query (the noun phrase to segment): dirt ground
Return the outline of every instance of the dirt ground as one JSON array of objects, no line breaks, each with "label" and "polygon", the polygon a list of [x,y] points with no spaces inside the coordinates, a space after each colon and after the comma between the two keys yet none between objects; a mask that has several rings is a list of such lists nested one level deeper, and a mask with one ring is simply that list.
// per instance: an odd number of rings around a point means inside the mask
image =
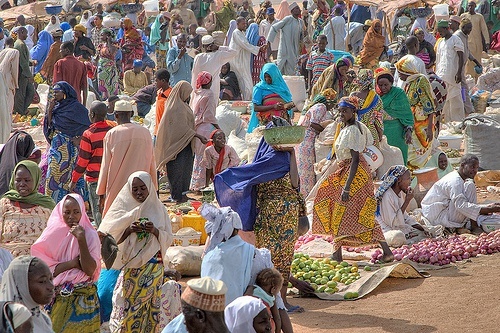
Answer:
[{"label": "dirt ground", "polygon": [[292,304],[302,306],[306,311],[302,313],[292,314],[291,319],[296,333],[334,332],[369,332],[420,333],[437,332],[499,332],[500,314],[500,289],[497,285],[500,265],[500,254],[477,257],[451,268],[429,271],[432,277],[417,279],[406,279],[388,278],[370,294],[356,301],[326,301],[313,298],[294,298],[289,300]]}]

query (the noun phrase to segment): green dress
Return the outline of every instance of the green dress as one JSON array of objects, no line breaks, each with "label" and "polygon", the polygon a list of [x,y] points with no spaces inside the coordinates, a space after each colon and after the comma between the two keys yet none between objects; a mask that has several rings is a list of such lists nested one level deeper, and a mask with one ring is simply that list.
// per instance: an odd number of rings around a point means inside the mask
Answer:
[{"label": "green dress", "polygon": [[384,127],[384,134],[387,138],[388,144],[399,148],[402,153],[405,166],[408,159],[408,146],[405,141],[405,127],[414,127],[414,121],[413,116],[409,102],[405,92],[400,88],[393,86],[388,93],[380,96],[382,100],[384,109],[388,117],[383,121]]}]

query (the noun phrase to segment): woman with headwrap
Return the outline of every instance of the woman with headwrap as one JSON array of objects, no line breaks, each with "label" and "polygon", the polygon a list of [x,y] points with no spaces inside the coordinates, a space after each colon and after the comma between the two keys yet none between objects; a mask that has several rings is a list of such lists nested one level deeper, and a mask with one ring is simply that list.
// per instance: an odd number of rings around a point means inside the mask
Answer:
[{"label": "woman with headwrap", "polygon": [[252,98],[253,108],[249,125],[248,132],[251,133],[258,125],[265,125],[270,122],[273,116],[277,116],[289,120],[293,115],[289,110],[293,107],[292,96],[290,91],[281,73],[276,64],[272,63],[268,63],[264,65],[260,74],[260,82],[254,86]]},{"label": "woman with headwrap", "polygon": [[29,158],[35,146],[35,144],[31,136],[27,133],[23,131],[15,131],[0,151],[0,176],[0,196],[3,196],[9,189],[9,183],[15,167],[18,163]]},{"label": "woman with headwrap", "polygon": [[31,248],[31,254],[47,263],[53,276],[53,284],[55,288],[55,297],[46,308],[52,320],[54,332],[80,333],[78,332],[99,333],[100,329],[99,302],[95,283],[98,279],[101,268],[101,245],[97,232],[91,223],[86,213],[84,201],[80,195],[73,193],[64,196],[54,209],[47,223],[47,227]]},{"label": "woman with headwrap", "polygon": [[386,113],[386,117],[383,122],[384,126],[384,134],[387,138],[388,144],[399,148],[402,153],[405,166],[408,159],[408,145],[411,141],[414,122],[413,116],[406,93],[399,87],[393,86],[394,78],[390,70],[383,68],[375,69],[376,90],[382,101],[384,110]]},{"label": "woman with headwrap", "polygon": [[297,163],[300,181],[300,191],[305,198],[307,196],[314,186],[316,182],[316,176],[314,170],[314,163],[316,163],[315,144],[315,139],[325,128],[320,124],[327,119],[328,114],[328,110],[332,108],[336,96],[336,92],[330,88],[317,95],[316,95],[311,103],[306,108],[306,112],[302,118],[299,121],[298,125],[307,127],[304,139],[296,148],[297,159]]},{"label": "woman with headwrap", "polygon": [[[389,243],[389,246],[398,247],[405,244],[409,244],[417,242],[428,236],[428,232],[415,219],[406,212],[408,206],[413,197],[413,190],[410,185],[411,183],[411,174],[408,168],[402,165],[396,165],[390,167],[381,179],[382,183],[376,191],[375,198],[377,201],[376,220],[380,225],[387,239],[391,238],[394,243]],[[406,240],[402,245],[400,239]],[[388,231],[392,235],[389,237]],[[397,237],[398,232],[401,236]]]},{"label": "woman with headwrap", "polygon": [[231,71],[230,63],[225,63],[227,64],[222,65],[221,69],[220,78],[220,94],[219,98],[222,100],[241,100],[241,92],[239,86],[238,80],[234,71]]},{"label": "woman with headwrap", "polygon": [[156,66],[156,70],[168,67],[167,66],[167,51],[169,50],[170,34],[169,30],[170,24],[170,17],[171,17],[169,13],[162,13],[157,16],[151,27],[150,40],[151,45],[155,45]]},{"label": "woman with headwrap", "polygon": [[[78,101],[76,92],[71,85],[64,81],[59,81],[53,87],[54,95],[54,99],[50,101],[49,106],[44,121],[44,134],[47,140],[51,145],[48,154],[48,167],[46,179],[45,193],[53,198],[55,202],[59,202],[65,195],[69,193],[69,184],[71,181],[71,174],[76,165],[76,161],[78,156],[79,140],[84,131],[90,126],[90,122],[87,109]],[[81,177],[76,186],[75,192],[84,195],[85,182]]]},{"label": "woman with headwrap", "polygon": [[232,36],[237,27],[237,25],[236,20],[231,20],[229,23],[229,27],[227,31],[226,36],[224,43],[224,46],[229,46],[230,42],[231,42]]},{"label": "woman with headwrap", "polygon": [[419,48],[416,54],[416,56],[420,58],[424,63],[427,69],[431,69],[434,65],[436,60],[436,54],[433,45],[428,42],[425,38],[425,34],[422,28],[417,28],[412,32],[417,38],[419,42]]},{"label": "woman with headwrap", "polygon": [[38,35],[38,39],[37,43],[30,51],[30,59],[37,61],[34,70],[36,75],[41,69],[43,64],[47,57],[49,53],[50,48],[53,42],[53,38],[50,32],[46,31],[47,30],[42,30]]},{"label": "woman with headwrap", "polygon": [[164,266],[163,259],[173,239],[170,220],[166,208],[157,197],[154,184],[148,172],[139,171],[131,174],[123,187],[111,205],[99,227],[99,231],[110,234],[117,242],[119,251],[112,267],[121,271],[114,290],[113,307],[110,323],[111,330],[115,332],[161,332],[160,322],[161,304],[160,300],[164,281]]},{"label": "woman with headwrap", "polygon": [[[196,82],[196,88],[194,91],[193,100],[191,101],[191,105],[195,118],[195,130],[197,134],[203,137],[208,138],[215,129],[219,129],[218,123],[215,116],[217,106],[215,102],[216,100],[211,89],[212,77],[210,73],[203,71],[198,74]],[[202,165],[203,156],[205,149],[205,144],[198,140],[194,142],[194,164],[190,188],[194,191],[198,191],[206,186],[206,169]]]},{"label": "woman with headwrap", "polygon": [[328,67],[324,71],[320,76],[317,81],[311,89],[310,96],[315,96],[319,94],[323,91],[329,88],[333,88],[337,93],[336,99],[338,99],[346,95],[347,95],[348,78],[347,74],[349,70],[352,65],[352,61],[348,57],[344,57],[337,60],[335,64]]},{"label": "woman with headwrap", "polygon": [[[54,67],[55,63],[62,58],[60,51],[60,47],[62,43],[62,37],[63,35],[62,30],[52,32],[52,36],[54,41],[50,46],[50,48],[47,57],[44,62],[41,68],[39,73],[43,81],[50,85],[52,82]],[[35,78],[36,81],[36,75]]]},{"label": "woman with headwrap", "polygon": [[278,9],[276,11],[275,17],[277,20],[281,20],[285,18],[287,16],[291,15],[290,6],[290,4],[286,1],[288,0],[282,0],[279,5]]},{"label": "woman with headwrap", "polygon": [[[255,85],[259,82],[260,78],[260,73],[264,64],[266,63],[267,55],[267,50],[260,49],[259,53],[257,55],[251,54],[250,68],[251,70],[253,85]],[[259,26],[255,23],[251,23],[246,32],[246,37],[250,44],[260,47],[267,44],[266,37],[259,35]]]},{"label": "woman with headwrap", "polygon": [[18,50],[13,48],[7,48],[0,51],[0,87],[3,89],[0,89],[0,143],[5,143],[9,138],[12,127],[12,113],[14,106],[14,101],[16,89],[18,88],[19,64],[20,54]]},{"label": "woman with headwrap", "polygon": [[[54,333],[51,320],[43,309],[43,307],[51,302],[54,296],[54,286],[52,282],[52,273],[46,263],[40,259],[29,255],[24,255],[14,259],[4,273],[1,283],[0,292],[0,301],[13,301],[24,305],[30,311],[33,328],[33,333]],[[37,281],[37,283],[32,283],[32,281]]]},{"label": "woman with headwrap", "polygon": [[171,200],[178,202],[185,202],[189,199],[185,194],[189,189],[193,167],[193,148],[194,144],[193,139],[197,138],[205,145],[208,141],[206,137],[199,135],[195,129],[195,118],[193,112],[188,103],[192,90],[191,85],[186,81],[180,81],[173,88],[165,104],[164,110],[165,110],[158,128],[156,144],[154,152],[156,160],[157,169],[163,169],[166,163],[166,169],[169,183],[171,187]]},{"label": "woman with headwrap", "polygon": [[81,18],[79,24],[83,25],[87,30],[85,33],[87,36],[90,36],[92,27],[90,25],[92,21],[92,17],[93,15],[91,11],[89,10],[85,10],[83,13]]},{"label": "woman with headwrap", "polygon": [[363,42],[363,46],[359,56],[359,63],[362,68],[374,69],[378,67],[379,58],[386,47],[385,44],[385,38],[382,34],[382,24],[380,20],[376,19],[372,23],[365,36]]},{"label": "woman with headwrap", "polygon": [[434,97],[432,93],[432,89],[427,77],[419,73],[413,62],[403,58],[396,63],[396,68],[401,79],[406,82],[404,90],[408,98],[413,115],[414,121],[414,129],[412,135],[411,143],[409,143],[407,166],[412,170],[416,170],[425,166],[431,156],[432,150],[432,142],[434,135],[434,118],[435,110]]},{"label": "woman with headwrap", "polygon": [[228,0],[224,0],[223,3],[223,7],[219,10],[214,13],[216,18],[215,23],[215,30],[218,31],[228,32],[230,24],[230,21],[236,19],[236,12],[233,5],[232,1]]},{"label": "woman with headwrap", "polygon": [[365,125],[358,121],[356,113],[359,109],[359,101],[356,96],[343,97],[338,104],[341,123],[341,128],[336,137],[332,150],[338,164],[338,169],[327,177],[319,187],[314,201],[312,233],[323,234],[331,234],[334,238],[334,252],[331,259],[342,262],[342,246],[357,246],[378,243],[382,246],[384,254],[382,260],[386,262],[393,259],[392,253],[385,241],[384,236],[379,224],[375,220],[376,202],[373,192],[373,184],[370,170],[362,154],[366,147],[373,143],[373,139],[369,130]]},{"label": "woman with headwrap", "polygon": [[366,126],[368,127],[374,140],[374,145],[378,148],[383,135],[384,126],[383,121],[385,114],[382,101],[373,88],[374,77],[372,69],[360,69],[353,83],[353,90],[356,91],[351,94],[358,98],[360,108],[357,112],[358,121],[362,122]]},{"label": "woman with headwrap", "polygon": [[97,64],[98,88],[102,99],[107,99],[112,96],[119,94],[119,78],[120,74],[116,64],[116,57],[118,50],[118,48],[114,41],[114,32],[110,29],[104,27],[101,31],[101,42],[97,47]]},{"label": "woman with headwrap", "polygon": [[52,15],[49,22],[45,28],[44,30],[50,33],[51,33],[57,30],[61,29],[60,21],[58,17],[56,15]]},{"label": "woman with headwrap", "polygon": [[[276,269],[282,274],[284,281],[281,291],[281,295],[288,310],[293,307],[286,301],[287,284],[290,278],[290,269],[294,251],[294,245],[298,237],[298,224],[299,216],[305,216],[304,200],[299,191],[299,179],[297,168],[295,152],[293,148],[285,150],[277,150],[272,147],[262,138],[252,163],[227,169],[214,177],[214,186],[217,200],[221,206],[229,206],[238,213],[242,220],[243,231],[254,231],[256,239],[256,248],[267,248],[271,251],[272,259]],[[274,117],[272,121],[267,124],[267,128],[290,125],[281,118]]]},{"label": "woman with headwrap", "polygon": [[270,313],[269,314],[265,304],[261,299],[251,296],[241,296],[227,306],[224,312],[225,321],[227,326],[232,333],[263,332],[271,332],[272,330]]},{"label": "woman with headwrap", "polygon": [[38,193],[41,176],[41,170],[35,162],[28,160],[23,160],[16,165],[10,180],[9,191],[5,193],[2,199],[0,199],[0,225],[2,232],[0,243],[2,247],[10,251],[14,257],[29,254],[31,246],[39,237],[47,225],[48,219],[55,205],[54,201],[49,197]]},{"label": "woman with headwrap", "polygon": [[123,22],[124,26],[124,37],[121,41],[122,59],[123,72],[133,68],[133,61],[136,59],[141,60],[144,52],[141,35],[133,25],[132,20],[128,18],[124,18]]}]

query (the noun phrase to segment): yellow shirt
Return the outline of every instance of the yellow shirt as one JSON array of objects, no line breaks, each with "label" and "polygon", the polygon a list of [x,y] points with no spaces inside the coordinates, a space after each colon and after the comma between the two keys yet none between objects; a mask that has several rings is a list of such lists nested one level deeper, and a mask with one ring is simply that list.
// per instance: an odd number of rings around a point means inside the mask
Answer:
[{"label": "yellow shirt", "polygon": [[141,71],[141,72],[137,74],[132,70],[127,70],[124,74],[124,93],[130,96],[134,94],[140,89],[148,85],[148,82],[147,77],[145,73]]}]

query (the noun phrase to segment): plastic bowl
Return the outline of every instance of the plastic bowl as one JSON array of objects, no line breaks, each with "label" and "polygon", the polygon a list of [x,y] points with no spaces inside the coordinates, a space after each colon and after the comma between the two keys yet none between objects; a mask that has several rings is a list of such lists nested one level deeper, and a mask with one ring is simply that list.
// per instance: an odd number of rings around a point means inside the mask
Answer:
[{"label": "plastic bowl", "polygon": [[275,127],[264,130],[264,139],[269,145],[274,146],[281,148],[293,147],[302,142],[304,139],[306,127],[300,126],[282,126],[278,127]]},{"label": "plastic bowl", "polygon": [[487,233],[500,229],[500,223],[493,223],[483,222],[481,226],[483,230]]},{"label": "plastic bowl", "polygon": [[62,12],[62,5],[47,5],[46,7],[45,5],[45,10],[48,15],[56,15]]}]

